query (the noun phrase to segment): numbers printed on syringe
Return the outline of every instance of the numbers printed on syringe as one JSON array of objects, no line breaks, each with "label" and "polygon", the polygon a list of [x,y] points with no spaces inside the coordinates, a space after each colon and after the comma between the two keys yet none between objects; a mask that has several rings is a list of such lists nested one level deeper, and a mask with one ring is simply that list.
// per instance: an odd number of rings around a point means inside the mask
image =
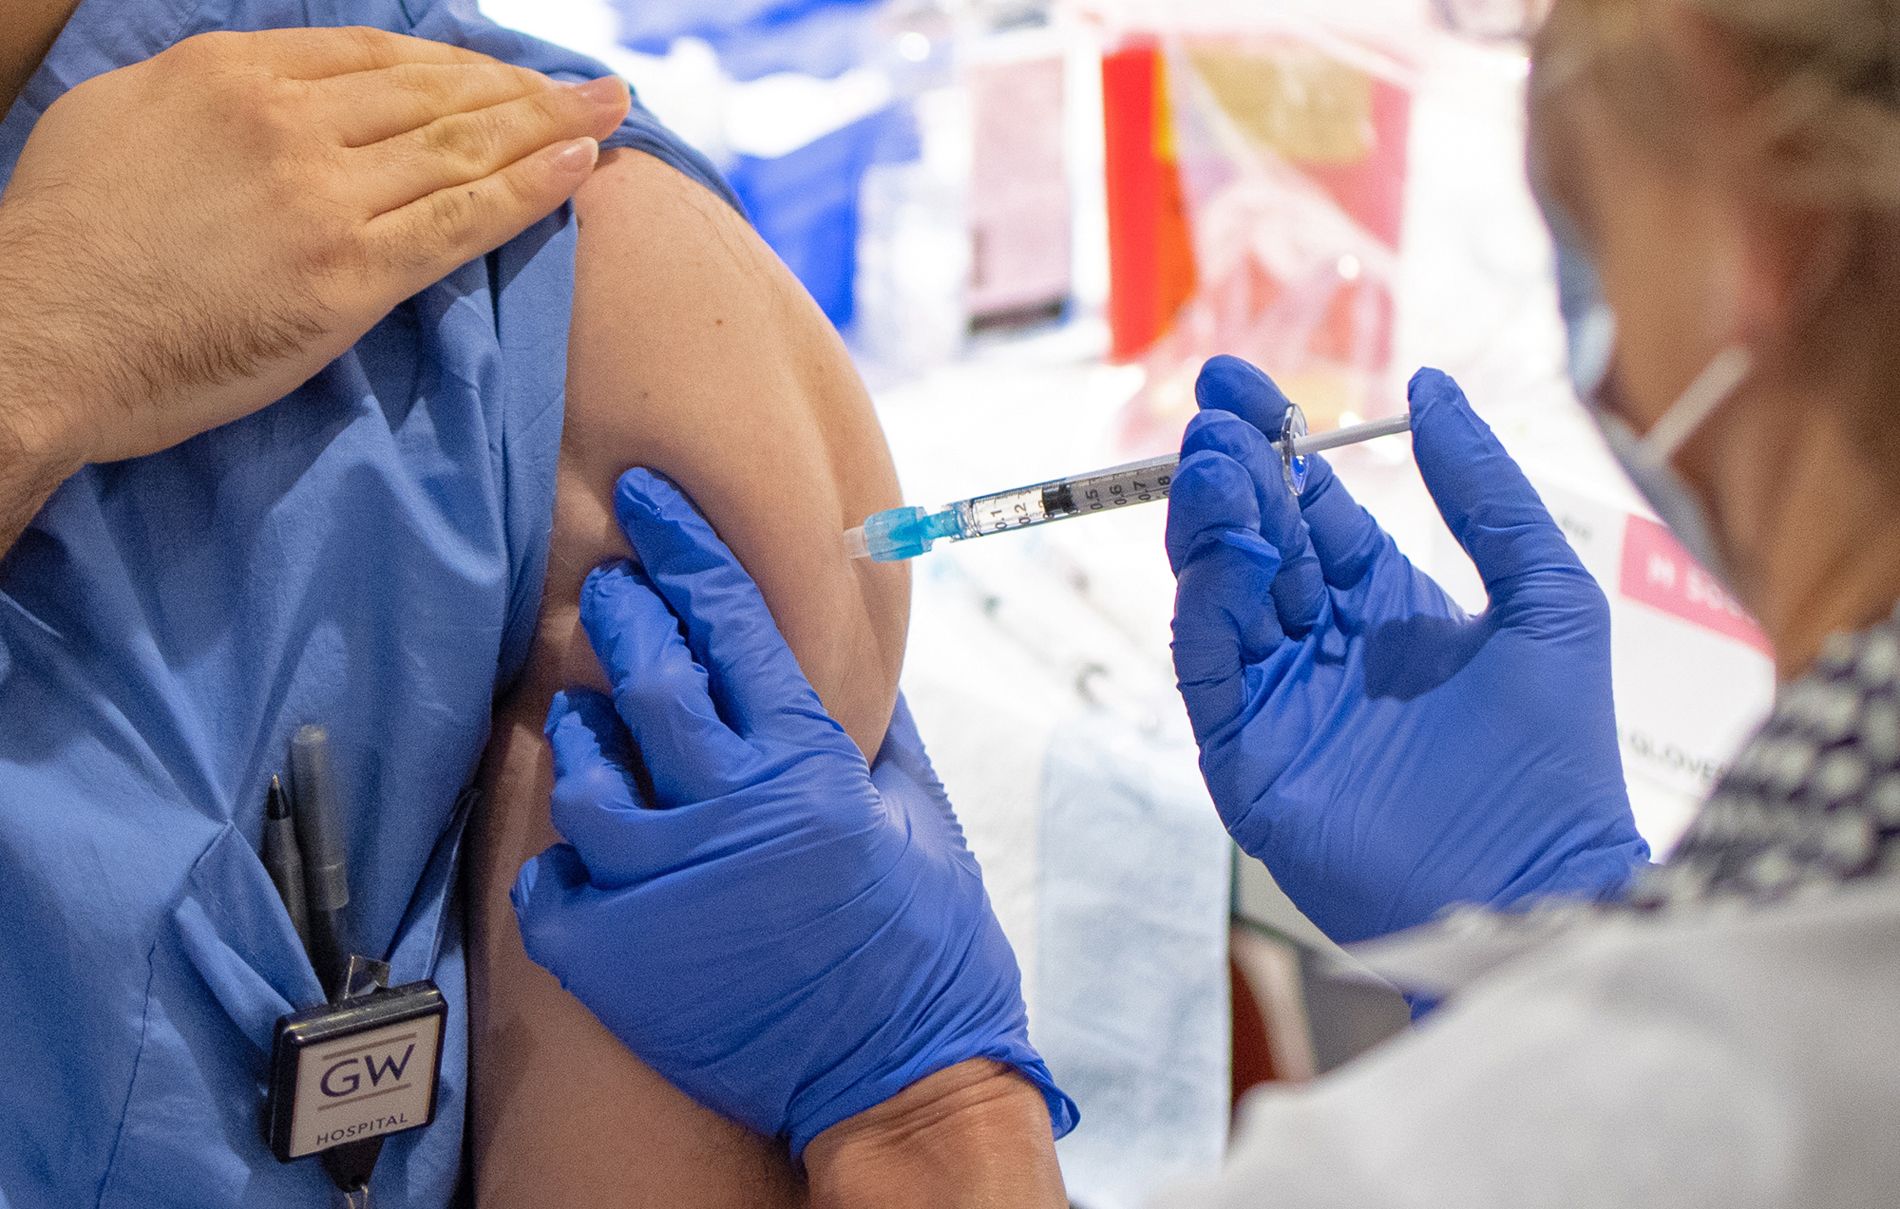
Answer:
[{"label": "numbers printed on syringe", "polygon": [[[1166,490],[1171,482],[1171,475],[1160,474],[1152,485],[1137,479],[1131,480],[1126,486],[1118,482],[1109,484],[1106,490],[1109,498],[1104,501],[1102,489],[1097,487],[1086,488],[1083,493],[1085,504],[1084,511],[1093,512],[1134,503],[1146,503],[1166,496]],[[1131,489],[1135,494],[1128,494]]]},{"label": "numbers printed on syringe", "polygon": [[1031,494],[1027,490],[1008,494],[995,500],[988,508],[983,524],[988,532],[1001,532],[1013,528],[1031,526],[1046,518],[1033,503]]}]

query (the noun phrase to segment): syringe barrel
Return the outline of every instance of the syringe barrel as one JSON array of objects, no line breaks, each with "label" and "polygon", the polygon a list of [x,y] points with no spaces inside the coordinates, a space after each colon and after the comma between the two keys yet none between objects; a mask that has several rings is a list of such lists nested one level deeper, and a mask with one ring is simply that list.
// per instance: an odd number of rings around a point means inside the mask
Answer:
[{"label": "syringe barrel", "polygon": [[970,498],[954,505],[969,537],[984,536],[1167,498],[1179,457],[1171,454],[1080,475]]},{"label": "syringe barrel", "polygon": [[[846,532],[845,543],[850,556],[888,562],[908,559],[928,551],[935,542],[980,537],[1167,499],[1180,461],[1178,454],[1168,454],[1093,472],[963,499],[931,511],[912,506],[887,509],[868,518],[863,525]],[[1291,408],[1283,437],[1273,442],[1285,463],[1288,489],[1297,495],[1305,487],[1303,456],[1405,431],[1411,427],[1409,414],[1311,436],[1305,434],[1303,415]]]}]

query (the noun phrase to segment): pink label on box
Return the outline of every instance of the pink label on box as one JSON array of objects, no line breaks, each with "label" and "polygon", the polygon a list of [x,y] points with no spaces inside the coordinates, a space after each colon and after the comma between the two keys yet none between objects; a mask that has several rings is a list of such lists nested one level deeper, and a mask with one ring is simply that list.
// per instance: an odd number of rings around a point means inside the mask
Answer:
[{"label": "pink label on box", "polygon": [[1664,525],[1644,517],[1630,516],[1626,519],[1619,589],[1625,597],[1651,606],[1671,615],[1771,654],[1765,635],[1712,575],[1695,562]]}]

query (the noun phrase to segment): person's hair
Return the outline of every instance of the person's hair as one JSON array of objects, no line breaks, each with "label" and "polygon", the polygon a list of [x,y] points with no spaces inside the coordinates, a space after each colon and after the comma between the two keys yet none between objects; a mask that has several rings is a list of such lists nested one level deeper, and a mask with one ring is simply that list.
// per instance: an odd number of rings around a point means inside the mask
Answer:
[{"label": "person's hair", "polygon": [[[1770,174],[1762,183],[1794,201],[1855,207],[1900,206],[1900,3],[1895,0],[1673,0],[1705,15],[1729,39],[1748,104],[1744,122],[1734,133]],[[1680,89],[1659,56],[1644,56],[1628,39],[1640,33],[1639,0],[1566,0],[1557,7],[1572,10],[1608,43],[1601,50],[1616,59],[1649,58],[1651,62],[1629,65],[1651,76],[1648,90],[1605,89],[1605,97],[1624,112],[1634,105],[1647,112],[1638,120],[1647,126],[1681,117]],[[1660,84],[1679,105],[1656,106],[1656,86]]]},{"label": "person's hair", "polygon": [[[1562,93],[1575,86],[1589,87],[1612,120],[1663,155],[1688,159],[1713,153],[1733,158],[1733,175],[1763,201],[1845,221],[1853,235],[1848,268],[1833,275],[1804,335],[1816,365],[1849,375],[1851,418],[1882,473],[1900,488],[1900,344],[1892,334],[1900,322],[1900,0],[1557,0],[1540,38],[1533,80],[1533,122],[1557,132],[1574,118]],[[1718,113],[1694,90],[1659,32],[1672,7],[1702,17],[1733,70]]]}]

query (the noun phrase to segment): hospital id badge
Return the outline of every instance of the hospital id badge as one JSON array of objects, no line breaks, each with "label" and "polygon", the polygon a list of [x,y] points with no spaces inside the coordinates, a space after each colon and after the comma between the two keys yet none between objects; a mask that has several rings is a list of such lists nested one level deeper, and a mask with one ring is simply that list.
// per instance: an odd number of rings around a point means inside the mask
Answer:
[{"label": "hospital id badge", "polygon": [[275,1157],[283,1162],[429,1125],[435,1114],[447,1004],[436,984],[426,980],[370,992],[295,1012],[277,1020],[266,1110],[266,1138]]}]

